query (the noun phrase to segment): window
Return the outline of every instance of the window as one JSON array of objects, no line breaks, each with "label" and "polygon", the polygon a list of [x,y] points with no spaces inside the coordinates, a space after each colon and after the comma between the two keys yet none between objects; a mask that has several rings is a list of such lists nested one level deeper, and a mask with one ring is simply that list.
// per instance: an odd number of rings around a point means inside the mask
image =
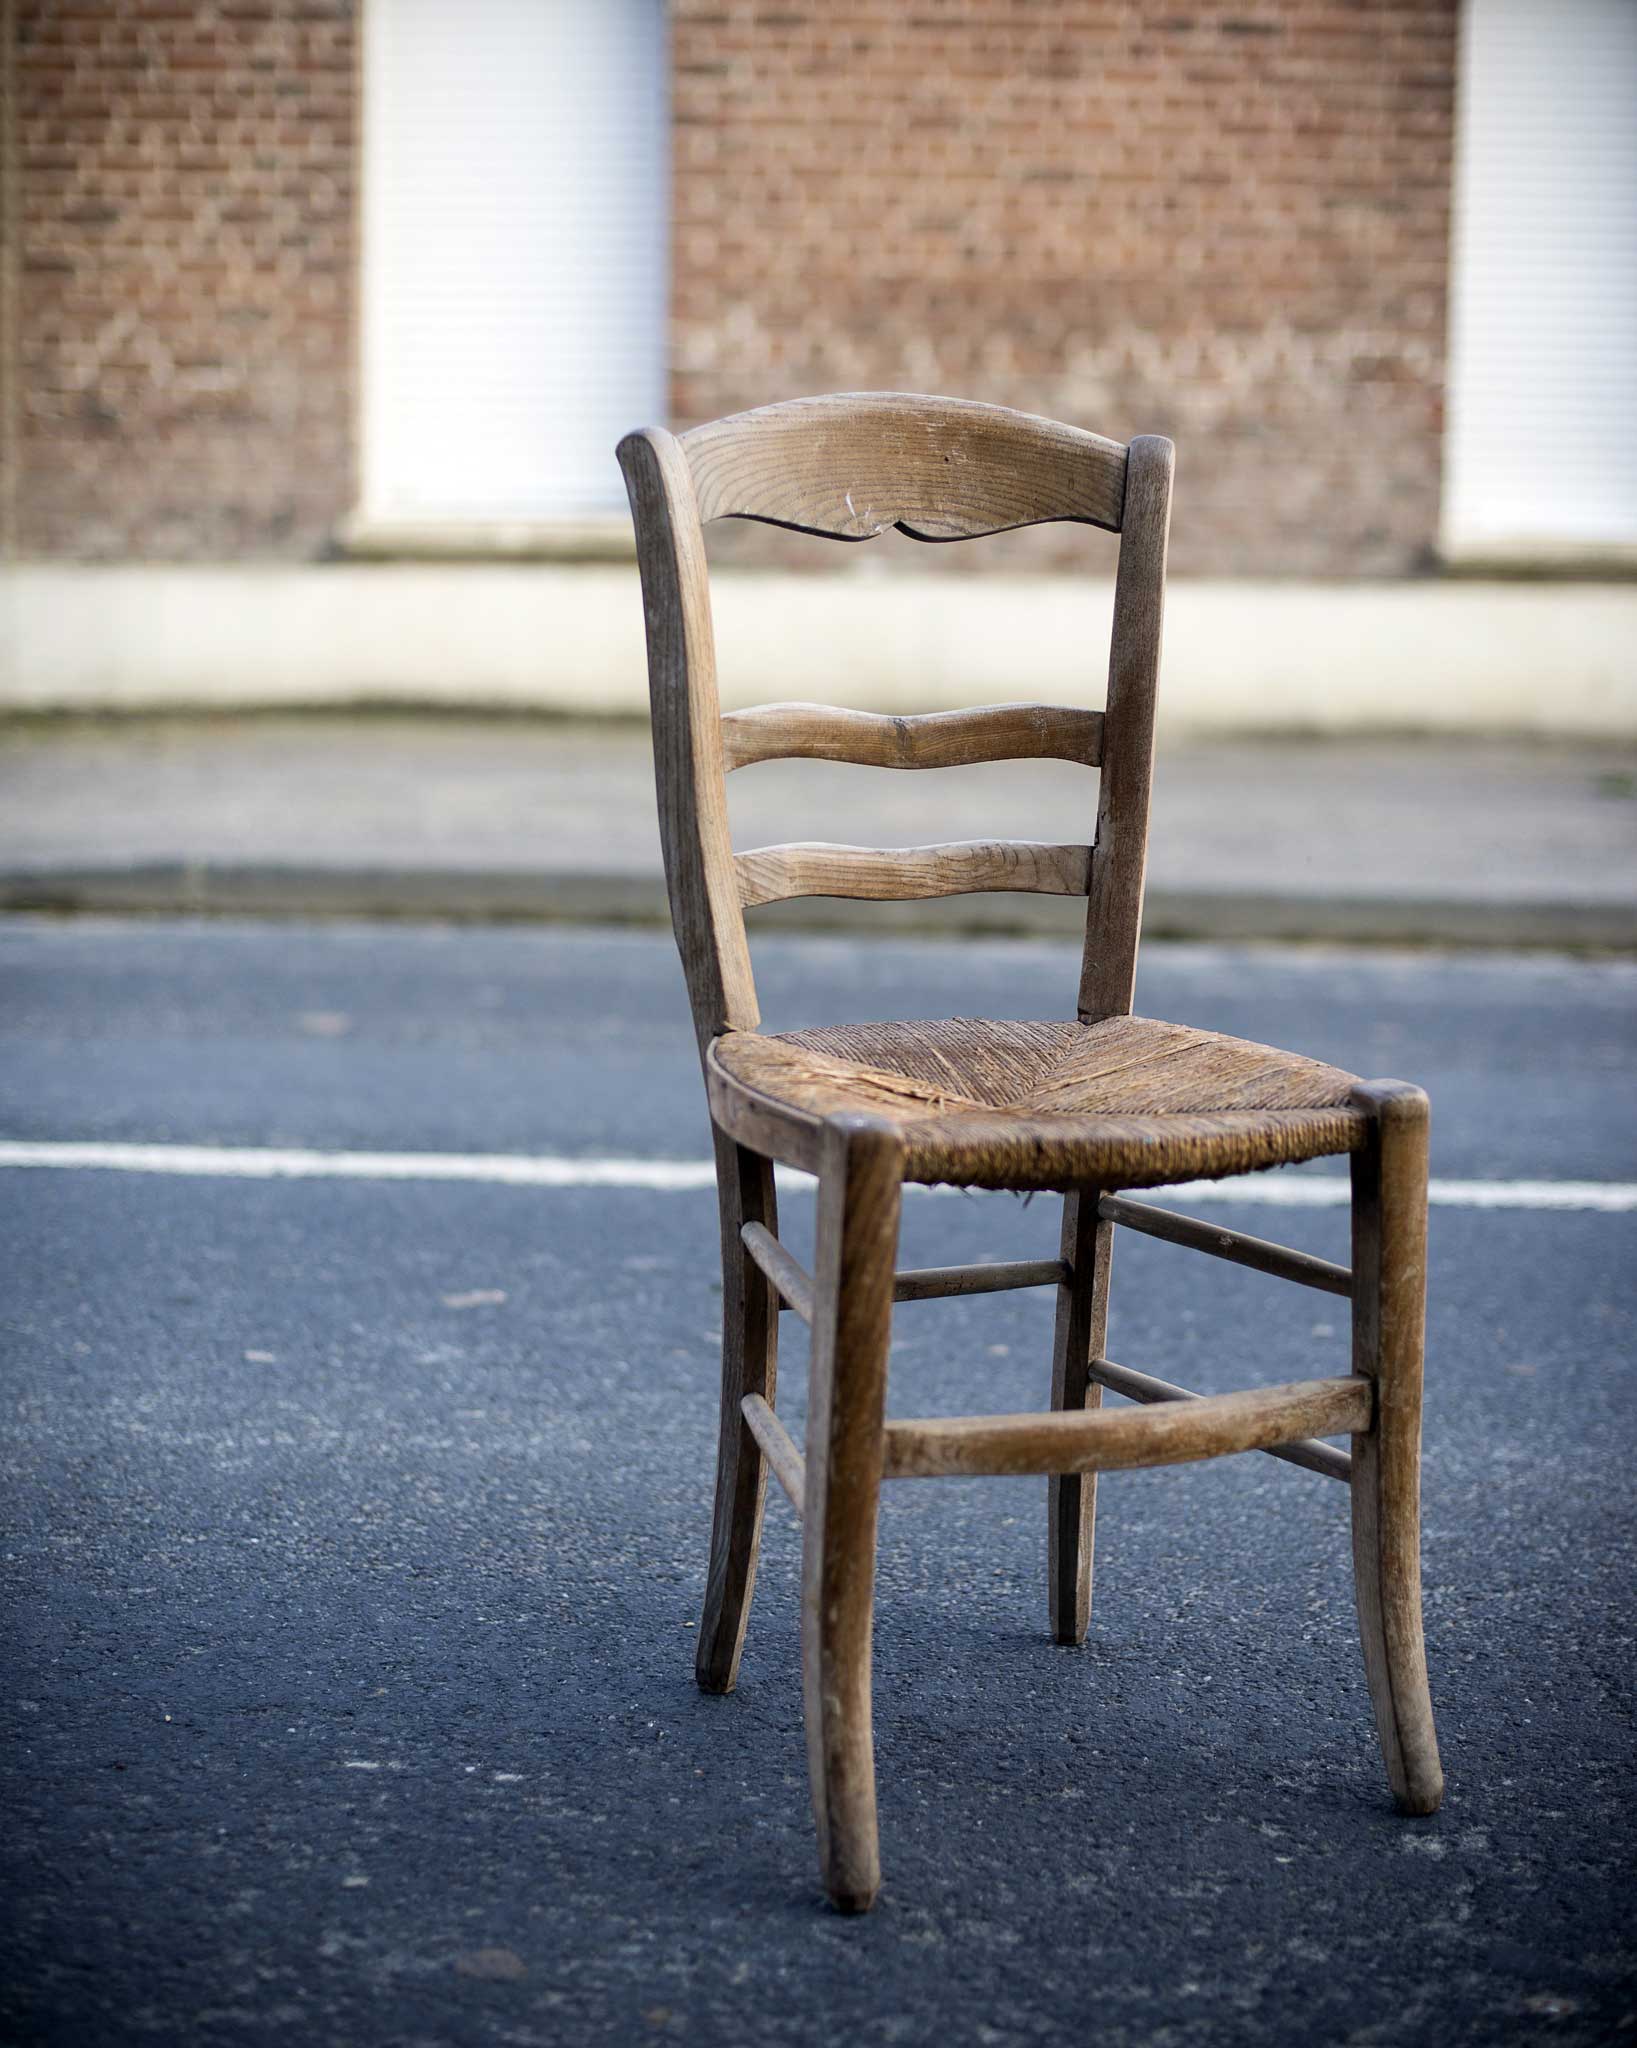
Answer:
[{"label": "window", "polygon": [[367,0],[363,60],[362,522],[366,528],[471,528],[586,520],[623,511],[624,494],[612,449],[619,434],[666,415],[667,56],[663,0]]},{"label": "window", "polygon": [[1637,23],[1631,0],[1468,0],[1463,12],[1455,197],[1444,522],[1446,547],[1453,554],[1547,554],[1637,546]]}]

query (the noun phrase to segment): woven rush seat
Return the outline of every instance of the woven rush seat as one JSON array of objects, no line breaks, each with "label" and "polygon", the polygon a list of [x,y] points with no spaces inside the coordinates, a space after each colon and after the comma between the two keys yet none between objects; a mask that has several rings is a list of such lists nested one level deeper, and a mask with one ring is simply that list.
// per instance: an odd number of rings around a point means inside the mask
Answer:
[{"label": "woven rush seat", "polygon": [[867,1113],[896,1123],[908,1144],[907,1179],[999,1188],[1061,1188],[1078,1183],[1131,1187],[1222,1176],[1351,1151],[1363,1141],[1367,1119],[1348,1102],[1358,1078],[1332,1065],[1237,1038],[1135,1016],[1116,1016],[1092,1024],[968,1019],[842,1025],[785,1034],[729,1033],[716,1040],[711,1059],[726,1075],[770,1106],[821,1119],[838,1113]]}]

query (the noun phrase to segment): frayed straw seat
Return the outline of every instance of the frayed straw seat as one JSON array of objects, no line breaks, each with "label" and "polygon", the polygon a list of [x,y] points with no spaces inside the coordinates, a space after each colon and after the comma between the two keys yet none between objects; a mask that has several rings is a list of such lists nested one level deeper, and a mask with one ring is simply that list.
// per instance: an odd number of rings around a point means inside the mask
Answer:
[{"label": "frayed straw seat", "polygon": [[1061,1189],[1084,1183],[1132,1188],[1229,1175],[1351,1151],[1365,1140],[1368,1119],[1349,1101],[1358,1077],[1314,1060],[1244,1040],[1128,1015],[1089,1023],[950,1020],[832,1026],[786,1034],[726,1033],[714,1042],[709,1059],[723,1086],[741,1089],[766,1109],[813,1128],[827,1116],[850,1113],[877,1115],[902,1132],[906,1181],[1002,1189]]},{"label": "frayed straw seat", "polygon": [[[768,407],[673,435],[651,428],[620,443],[642,572],[662,845],[714,1130],[723,1268],[723,1353],[713,1533],[695,1673],[706,1692],[731,1692],[739,1670],[770,1473],[803,1520],[802,1677],[809,1771],[825,1887],[842,1910],[867,1910],[880,1883],[871,1710],[871,1631],[879,1486],[889,1479],[980,1473],[1046,1476],[1048,1606],[1053,1637],[1077,1645],[1090,1624],[1096,1472],[1257,1450],[1348,1486],[1360,1631],[1380,1747],[1395,1797],[1406,1812],[1431,1813],[1443,1789],[1421,1638],[1418,1517],[1428,1109],[1424,1094],[1255,1043],[1130,1015],[1144,880],[1172,451],[1154,436],[1122,444],[1029,415],[952,399],[856,392]],[[1120,536],[1106,706],[1008,704],[909,718],[787,702],[721,714],[702,527],[718,518],[752,518],[841,541],[865,541],[891,527],[922,541],[955,541],[1050,519],[1078,522]],[[1086,897],[1086,942],[1073,1013],[1062,1021],[841,1024],[777,1035],[761,1033],[744,913],[787,897],[920,898],[1000,889]],[[794,844],[735,853],[727,830],[726,773],[793,757],[916,771],[994,760],[1057,759],[1098,771],[1094,834],[1084,846],[984,840],[902,848]],[[1352,1374],[1203,1397],[1103,1356],[1115,1229],[1128,1228],[1351,1301]],[[1028,1414],[889,1419],[888,1360],[895,1303],[1037,1286],[1055,1289],[1057,1312],[1048,1407]],[[1124,1190],[1259,1170],[1331,1154],[1351,1159],[1352,1268],[1129,1199]],[[904,1182],[1064,1192],[1057,1257],[899,1272],[895,1262]],[[805,1447],[796,1445],[776,1411],[778,1326],[787,1308],[812,1330]],[[818,1176],[816,1258],[808,1273],[778,1238],[775,1161]],[[1105,1389],[1138,1405],[1105,1408]]]}]

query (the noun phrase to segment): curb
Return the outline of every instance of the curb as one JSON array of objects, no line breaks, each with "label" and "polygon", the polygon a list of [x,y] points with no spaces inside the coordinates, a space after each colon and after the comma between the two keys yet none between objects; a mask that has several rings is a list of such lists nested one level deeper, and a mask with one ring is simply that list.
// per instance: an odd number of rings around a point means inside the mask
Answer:
[{"label": "curb", "polygon": [[[591,923],[666,927],[669,921],[664,885],[657,875],[516,870],[384,869],[181,862],[128,866],[0,870],[0,913],[139,915]],[[1154,888],[1147,895],[1143,934],[1150,939],[1237,942],[1262,941],[1637,952],[1637,904],[1287,895]],[[1069,898],[995,895],[893,903],[813,899],[769,905],[751,915],[752,929],[890,935],[1070,937],[1078,934],[1084,913]]]}]

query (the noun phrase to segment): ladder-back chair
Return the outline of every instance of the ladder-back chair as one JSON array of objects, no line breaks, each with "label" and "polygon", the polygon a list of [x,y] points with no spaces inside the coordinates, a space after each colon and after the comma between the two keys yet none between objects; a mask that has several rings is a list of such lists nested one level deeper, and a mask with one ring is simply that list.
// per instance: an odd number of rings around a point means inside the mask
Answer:
[{"label": "ladder-back chair", "polygon": [[[1407,1813],[1433,1812],[1443,1790],[1422,1644],[1419,1493],[1428,1111],[1425,1094],[1257,1044],[1130,1015],[1143,888],[1173,447],[1148,435],[1124,445],[1031,415],[953,399],[867,392],[776,404],[673,435],[649,428],[619,444],[640,550],[664,864],[715,1134],[724,1275],[722,1395],[714,1522],[696,1676],[707,1692],[732,1691],[745,1635],[769,1468],[803,1519],[802,1665],[808,1757],[824,1882],[837,1907],[867,1910],[880,1886],[871,1711],[871,1618],[881,1480],[971,1473],[1048,1475],[1049,1622],[1058,1642],[1080,1643],[1089,1623],[1096,1472],[1262,1450],[1350,1485],[1358,1615],[1377,1730],[1393,1794]],[[793,703],[720,714],[702,525],[719,517],[759,520],[838,540],[863,541],[892,526],[922,541],[954,541],[1050,520],[1082,521],[1120,536],[1106,709],[1015,704],[907,718]],[[1090,902],[1076,1016],[1071,1021],[871,1023],[762,1034],[745,934],[745,908],[803,894],[901,900],[998,889],[1087,896]],[[984,841],[889,849],[799,843],[734,854],[727,828],[725,774],[792,756],[913,770],[1017,758],[1058,758],[1101,770],[1091,845]],[[1352,1375],[1204,1397],[1104,1358],[1113,1227],[1124,1226],[1352,1301]],[[1057,1288],[1050,1412],[889,1421],[886,1363],[894,1302],[1044,1285]],[[1352,1159],[1352,1269],[1131,1200],[1124,1191],[1341,1154]],[[1064,1193],[1058,1259],[896,1272],[900,1193],[904,1181]],[[810,1324],[811,1363],[805,1452],[774,1412],[780,1305]],[[806,1273],[777,1238],[773,1162],[818,1175],[815,1271]],[[1105,1387],[1141,1405],[1103,1409]]]}]

